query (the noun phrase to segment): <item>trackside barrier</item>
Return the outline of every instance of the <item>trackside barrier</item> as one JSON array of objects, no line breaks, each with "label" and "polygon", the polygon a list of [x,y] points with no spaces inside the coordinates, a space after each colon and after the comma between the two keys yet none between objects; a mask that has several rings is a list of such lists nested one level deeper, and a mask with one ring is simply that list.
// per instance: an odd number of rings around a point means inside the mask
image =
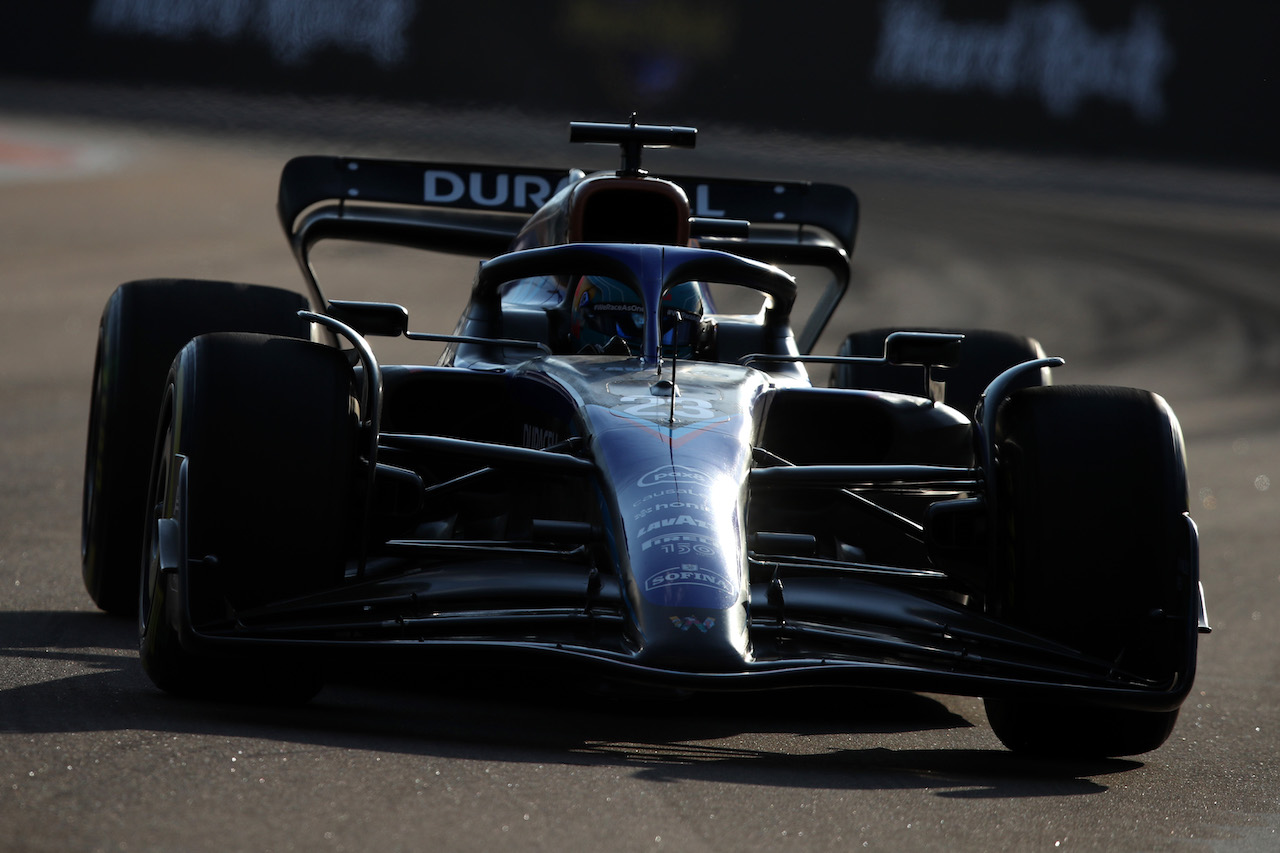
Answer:
[{"label": "trackside barrier", "polygon": [[1275,119],[1280,58],[1273,41],[1280,30],[1280,5],[1269,0],[1224,0],[1210,5],[1159,0],[990,0],[981,4],[934,0],[888,0],[835,4],[811,0],[681,3],[664,0],[557,0],[543,4],[498,0],[477,6],[408,0],[53,0],[9,5],[0,34],[0,76],[313,95],[336,94],[439,105],[513,108],[557,116],[625,119],[633,109],[653,120],[694,124],[716,121],[806,133],[850,133],[1061,150],[1148,154],[1280,165],[1280,122]]}]

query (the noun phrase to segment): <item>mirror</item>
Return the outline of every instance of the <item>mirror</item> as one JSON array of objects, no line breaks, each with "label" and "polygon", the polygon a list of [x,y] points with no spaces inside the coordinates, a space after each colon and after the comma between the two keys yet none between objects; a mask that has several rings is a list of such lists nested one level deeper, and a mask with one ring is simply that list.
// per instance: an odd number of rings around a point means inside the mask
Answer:
[{"label": "mirror", "polygon": [[400,305],[392,303],[345,301],[333,300],[328,303],[325,313],[337,320],[350,326],[364,336],[374,335],[389,337],[400,337],[408,331],[408,311]]},{"label": "mirror", "polygon": [[889,335],[885,342],[885,358],[888,363],[895,365],[909,365],[929,367],[952,367],[959,364],[964,335],[956,333],[912,332],[896,332]]}]

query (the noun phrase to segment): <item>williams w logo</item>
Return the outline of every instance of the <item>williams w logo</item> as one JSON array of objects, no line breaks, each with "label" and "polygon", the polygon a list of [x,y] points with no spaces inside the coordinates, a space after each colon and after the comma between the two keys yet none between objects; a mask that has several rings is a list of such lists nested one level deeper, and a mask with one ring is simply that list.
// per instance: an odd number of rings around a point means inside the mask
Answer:
[{"label": "williams w logo", "polygon": [[688,631],[691,627],[695,627],[702,633],[706,633],[715,623],[715,619],[711,617],[699,620],[691,616],[684,617],[672,616],[670,618],[672,626],[682,631]]}]

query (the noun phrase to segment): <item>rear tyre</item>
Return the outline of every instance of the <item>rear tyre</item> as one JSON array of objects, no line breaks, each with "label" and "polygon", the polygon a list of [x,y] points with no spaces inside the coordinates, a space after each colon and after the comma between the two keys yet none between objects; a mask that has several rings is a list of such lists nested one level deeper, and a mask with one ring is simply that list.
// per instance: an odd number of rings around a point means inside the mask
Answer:
[{"label": "rear tyre", "polygon": [[[1189,526],[1186,464],[1180,425],[1162,398],[1148,392],[1124,388],[1064,386],[1023,390],[1011,396],[998,411],[995,437],[999,454],[999,559],[987,608],[1006,622],[1056,641],[1156,685],[1171,685],[1176,677],[1189,689],[1196,647],[1198,582],[1193,537]],[[1066,756],[1114,756],[1138,754],[1157,748],[1167,739],[1176,721],[1178,710],[1151,711],[1110,708],[1073,702],[988,698],[985,705],[992,728],[1004,744],[1015,751]]]},{"label": "rear tyre", "polygon": [[239,330],[308,338],[310,325],[296,314],[309,305],[302,295],[277,288],[221,282],[165,279],[133,282],[122,285],[110,296],[101,319],[93,379],[82,505],[82,569],[85,586],[94,602],[105,611],[124,616],[134,615],[143,556],[143,525],[150,508],[145,505],[148,473],[166,374],[178,351],[194,336],[212,331]]},{"label": "rear tyre", "polygon": [[[921,329],[918,331],[955,331],[965,335],[961,350],[961,362],[953,368],[934,368],[933,379],[945,382],[945,403],[963,413],[972,416],[983,393],[992,380],[1009,367],[1045,357],[1045,352],[1037,340],[1000,331],[963,329],[951,330]],[[921,396],[925,391],[921,368],[886,365],[838,364],[831,373],[831,386],[838,388],[877,390]],[[883,357],[886,336],[899,329],[882,328],[851,333],[843,342],[837,354],[843,356]],[[1015,383],[1014,389],[1049,384],[1048,370],[1028,372]]]},{"label": "rear tyre", "polygon": [[[222,659],[201,650],[184,632],[227,625],[234,619],[251,625],[253,608],[340,585],[350,549],[357,428],[351,400],[352,371],[342,351],[296,339],[230,333],[200,336],[185,347],[174,362],[164,400],[151,485],[152,521],[147,526],[147,570],[140,583],[140,650],[144,669],[160,688],[179,695],[240,701],[306,701],[322,684],[318,668],[284,654],[255,654],[252,658]],[[161,572],[160,531],[166,523],[180,541],[181,572]]]}]

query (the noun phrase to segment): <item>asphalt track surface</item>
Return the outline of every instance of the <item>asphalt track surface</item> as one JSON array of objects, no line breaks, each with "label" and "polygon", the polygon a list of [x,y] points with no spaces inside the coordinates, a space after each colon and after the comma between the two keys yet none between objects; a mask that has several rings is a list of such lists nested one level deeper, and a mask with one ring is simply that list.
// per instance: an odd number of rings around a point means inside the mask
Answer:
[{"label": "asphalt track surface", "polygon": [[[324,133],[324,114],[292,127],[285,107],[265,110],[294,137],[169,128],[143,116],[129,122],[0,114],[0,644],[0,850],[847,850],[1272,850],[1280,846],[1280,562],[1280,181],[1272,175],[875,146],[854,140],[818,142],[704,129],[699,152],[651,155],[653,168],[851,183],[864,201],[855,286],[820,347],[831,352],[843,333],[859,326],[984,326],[1034,334],[1067,362],[1056,381],[1128,384],[1161,392],[1178,412],[1189,442],[1193,510],[1202,534],[1203,577],[1215,633],[1202,641],[1198,681],[1169,743],[1138,759],[1046,763],[1013,756],[993,738],[976,699],[844,691],[708,698],[638,707],[566,689],[516,689],[481,671],[441,685],[431,674],[403,670],[383,684],[332,684],[305,708],[268,710],[177,701],[153,689],[136,662],[134,625],[98,613],[81,587],[78,544],[82,462],[95,331],[102,304],[117,282],[173,274],[296,286],[300,283],[273,215],[275,183],[282,160],[294,153],[408,154],[435,159],[612,167],[607,150],[571,150],[563,123],[474,114],[387,117],[387,134]],[[466,295],[472,260],[423,267],[419,259],[355,252],[332,260],[357,291],[410,302],[414,329],[448,331]]]}]

